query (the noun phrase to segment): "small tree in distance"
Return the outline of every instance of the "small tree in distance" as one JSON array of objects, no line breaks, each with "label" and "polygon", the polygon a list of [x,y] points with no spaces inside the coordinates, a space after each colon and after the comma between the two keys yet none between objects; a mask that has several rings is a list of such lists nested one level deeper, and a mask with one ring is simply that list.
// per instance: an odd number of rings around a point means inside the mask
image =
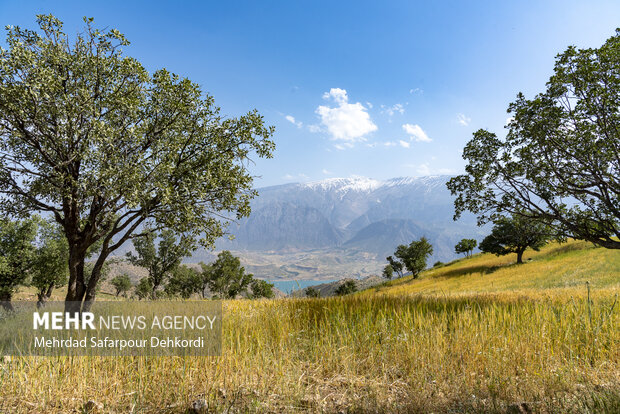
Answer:
[{"label": "small tree in distance", "polygon": [[110,282],[115,289],[116,290],[115,295],[118,297],[121,293],[124,297],[127,292],[131,289],[132,285],[130,278],[127,274],[123,274],[114,277]]},{"label": "small tree in distance", "polygon": [[7,218],[0,219],[0,256],[3,262],[0,268],[0,305],[7,310],[14,310],[11,301],[12,297],[18,285],[22,284],[25,280],[33,265],[35,251],[35,247],[34,243],[37,232],[39,219],[36,216],[22,220],[11,220]]},{"label": "small tree in distance", "polygon": [[139,300],[146,299],[152,297],[152,286],[148,277],[143,277],[134,288],[134,292],[136,296],[137,296]]},{"label": "small tree in distance", "polygon": [[189,299],[194,294],[200,292],[202,285],[201,274],[189,266],[180,265],[173,271],[165,290],[169,296],[180,296],[184,299]]},{"label": "small tree in distance", "polygon": [[304,290],[306,297],[313,298],[319,298],[320,296],[320,291],[317,289],[311,286],[309,286]]},{"label": "small tree in distance", "polygon": [[388,256],[386,259],[391,267],[392,267],[392,270],[396,272],[399,276],[399,278],[403,276],[403,270],[404,266],[403,263],[395,259],[391,256]]},{"label": "small tree in distance", "polygon": [[67,240],[62,230],[59,225],[51,220],[40,222],[38,246],[33,260],[31,285],[37,289],[37,306],[42,307],[51,296],[54,289],[67,283],[69,274],[68,267],[68,259],[69,253]]},{"label": "small tree in distance", "polygon": [[415,279],[419,276],[420,272],[426,268],[427,259],[433,252],[433,248],[432,246],[425,237],[421,237],[419,241],[412,241],[408,246],[404,245],[399,245],[394,254],[402,263],[407,270],[412,273],[413,278]]},{"label": "small tree in distance", "polygon": [[391,264],[389,264],[384,267],[382,274],[383,277],[389,280],[391,280],[393,276],[394,272],[394,270]]},{"label": "small tree in distance", "polygon": [[336,289],[335,294],[338,296],[342,296],[347,295],[353,293],[357,290],[357,286],[355,281],[350,279],[348,280],[347,280]]},{"label": "small tree in distance", "polygon": [[183,238],[177,242],[177,238],[172,230],[163,230],[160,235],[160,239],[157,249],[155,243],[156,234],[153,232],[148,232],[142,237],[134,239],[134,245],[137,255],[132,254],[131,252],[127,253],[127,258],[132,264],[147,268],[149,275],[149,279],[152,290],[151,297],[155,300],[157,289],[164,284],[181,263],[182,258],[190,254],[192,245],[191,242]]},{"label": "small tree in distance", "polygon": [[477,246],[477,241],[474,239],[462,239],[462,240],[458,242],[455,246],[455,252],[458,254],[466,253],[466,257],[471,257],[473,251]]},{"label": "small tree in distance", "polygon": [[255,299],[262,298],[274,298],[275,294],[273,290],[274,285],[264,280],[255,279],[251,283],[250,287],[252,292],[251,297]]},{"label": "small tree in distance", "polygon": [[208,277],[208,283],[209,289],[215,297],[229,299],[235,298],[238,295],[246,292],[253,279],[253,275],[246,273],[244,267],[241,266],[239,258],[232,255],[230,251],[222,251],[218,256],[217,260],[211,264],[210,273]]},{"label": "small tree in distance", "polygon": [[491,234],[486,237],[480,244],[480,248],[483,252],[496,254],[498,256],[513,253],[517,253],[517,264],[523,264],[523,252],[529,247],[536,251],[542,247],[552,238],[550,234],[550,228],[543,224],[516,215],[511,217],[503,217],[495,221],[495,225],[492,230]]}]

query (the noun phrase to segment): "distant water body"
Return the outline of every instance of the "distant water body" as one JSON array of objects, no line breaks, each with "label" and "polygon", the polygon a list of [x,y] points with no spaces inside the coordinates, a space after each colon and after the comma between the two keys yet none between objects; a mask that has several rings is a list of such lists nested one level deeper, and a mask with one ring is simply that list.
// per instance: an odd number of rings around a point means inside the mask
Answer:
[{"label": "distant water body", "polygon": [[304,289],[307,287],[316,285],[326,283],[334,282],[336,280],[284,280],[286,281],[278,280],[266,280],[275,285],[273,286],[283,292],[288,294],[294,290]]}]

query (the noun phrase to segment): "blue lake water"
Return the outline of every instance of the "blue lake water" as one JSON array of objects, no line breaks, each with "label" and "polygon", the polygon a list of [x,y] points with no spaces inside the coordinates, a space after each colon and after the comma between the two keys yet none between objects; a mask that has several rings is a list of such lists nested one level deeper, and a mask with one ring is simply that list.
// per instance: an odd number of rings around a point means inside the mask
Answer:
[{"label": "blue lake water", "polygon": [[307,287],[325,283],[330,283],[336,280],[287,280],[283,281],[279,280],[267,280],[268,282],[273,283],[276,288],[287,294],[294,290],[303,289]]}]

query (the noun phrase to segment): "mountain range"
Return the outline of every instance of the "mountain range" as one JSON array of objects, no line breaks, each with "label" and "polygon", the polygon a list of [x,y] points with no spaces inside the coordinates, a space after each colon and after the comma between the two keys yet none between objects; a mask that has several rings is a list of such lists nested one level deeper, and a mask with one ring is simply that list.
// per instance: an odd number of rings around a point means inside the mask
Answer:
[{"label": "mountain range", "polygon": [[[217,242],[218,250],[229,249],[242,258],[244,265],[258,277],[268,279],[296,278],[327,279],[339,279],[345,277],[363,277],[380,272],[385,263],[385,257],[393,253],[397,245],[406,244],[423,236],[427,237],[434,246],[434,252],[428,262],[453,260],[456,256],[453,246],[463,237],[481,239],[485,230],[477,227],[475,217],[466,214],[458,222],[453,221],[453,199],[445,185],[450,176],[429,176],[425,177],[404,177],[385,180],[377,180],[361,177],[328,179],[309,183],[294,183],[257,189],[259,194],[252,202],[251,216],[229,226],[229,232],[235,236],[235,240],[222,239]],[[192,261],[212,259],[214,253],[201,251],[194,254]]]}]

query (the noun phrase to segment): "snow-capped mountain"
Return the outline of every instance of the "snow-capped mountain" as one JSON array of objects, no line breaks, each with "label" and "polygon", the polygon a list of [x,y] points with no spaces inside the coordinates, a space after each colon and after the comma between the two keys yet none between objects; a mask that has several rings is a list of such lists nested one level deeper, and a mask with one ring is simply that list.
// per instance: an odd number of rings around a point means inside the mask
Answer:
[{"label": "snow-capped mountain", "polygon": [[454,244],[463,237],[478,237],[481,233],[472,216],[467,216],[457,222],[453,221],[453,199],[445,185],[450,176],[429,176],[425,177],[403,177],[386,180],[377,180],[361,177],[329,179],[315,182],[287,184],[258,189],[259,195],[252,203],[252,215],[237,225],[232,225],[228,230],[237,237],[233,242],[223,241],[217,247],[238,250],[279,252],[303,251],[317,249],[337,249],[361,251],[373,254],[377,260],[383,262],[386,255],[391,254],[397,245],[411,242],[415,238],[426,236],[436,248],[432,259],[445,261],[454,258]]}]

